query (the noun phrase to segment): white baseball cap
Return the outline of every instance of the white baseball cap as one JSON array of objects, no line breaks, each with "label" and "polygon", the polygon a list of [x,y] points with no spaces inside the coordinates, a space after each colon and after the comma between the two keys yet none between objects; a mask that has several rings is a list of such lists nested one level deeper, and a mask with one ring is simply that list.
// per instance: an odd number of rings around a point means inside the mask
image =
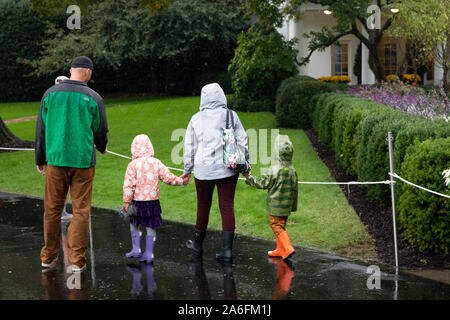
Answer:
[{"label": "white baseball cap", "polygon": [[55,80],[55,84],[59,84],[60,83],[64,80],[68,80],[69,78],[65,76],[58,76]]}]

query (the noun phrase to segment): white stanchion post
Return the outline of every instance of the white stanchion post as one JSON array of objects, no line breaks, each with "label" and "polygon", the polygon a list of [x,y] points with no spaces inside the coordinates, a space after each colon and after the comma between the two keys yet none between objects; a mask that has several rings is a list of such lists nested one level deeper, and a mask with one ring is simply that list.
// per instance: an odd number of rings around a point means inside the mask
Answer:
[{"label": "white stanchion post", "polygon": [[394,177],[391,175],[394,174],[393,151],[392,143],[393,139],[392,133],[388,131],[388,138],[387,136],[389,155],[389,160],[390,174],[391,172],[390,179],[391,183],[390,184],[391,191],[392,211],[393,227],[394,239],[395,261],[396,270],[398,271],[399,264],[398,263],[398,258],[397,235],[396,221],[395,200],[395,195],[394,186],[395,184]]}]

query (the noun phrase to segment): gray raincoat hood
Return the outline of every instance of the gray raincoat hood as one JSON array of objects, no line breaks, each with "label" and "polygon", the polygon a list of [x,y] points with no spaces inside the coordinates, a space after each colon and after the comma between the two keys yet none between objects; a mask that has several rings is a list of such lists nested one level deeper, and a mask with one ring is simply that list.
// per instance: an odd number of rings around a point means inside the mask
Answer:
[{"label": "gray raincoat hood", "polygon": [[227,108],[227,100],[223,90],[217,83],[213,83],[206,85],[202,88],[201,92],[200,103],[200,111],[207,109],[214,109],[222,107],[223,108]]}]

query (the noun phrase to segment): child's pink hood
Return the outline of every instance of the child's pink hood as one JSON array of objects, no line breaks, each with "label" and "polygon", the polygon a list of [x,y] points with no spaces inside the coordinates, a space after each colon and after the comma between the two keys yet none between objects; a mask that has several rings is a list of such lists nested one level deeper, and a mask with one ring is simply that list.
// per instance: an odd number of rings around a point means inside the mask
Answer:
[{"label": "child's pink hood", "polygon": [[135,137],[131,145],[131,149],[132,159],[133,160],[144,157],[153,157],[154,155],[154,150],[151,142],[149,138],[146,134],[140,134]]}]

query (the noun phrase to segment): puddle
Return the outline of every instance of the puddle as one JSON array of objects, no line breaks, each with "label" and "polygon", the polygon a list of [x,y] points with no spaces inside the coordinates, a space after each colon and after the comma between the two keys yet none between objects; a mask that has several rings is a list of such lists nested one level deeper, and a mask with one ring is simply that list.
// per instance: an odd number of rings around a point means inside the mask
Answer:
[{"label": "puddle", "polygon": [[0,193],[0,299],[89,299],[93,300],[114,299],[200,300],[215,299],[233,299],[252,300],[289,299],[293,300],[318,299],[450,299],[450,285],[402,272],[396,275],[394,270],[381,266],[380,289],[369,289],[367,284],[373,281],[365,263],[355,260],[326,254],[309,249],[297,248],[290,266],[278,259],[269,259],[266,254],[267,250],[273,249],[274,242],[237,235],[234,244],[234,263],[230,265],[219,264],[214,258],[221,245],[220,231],[208,231],[205,241],[203,263],[193,262],[184,242],[192,237],[192,226],[167,221],[157,231],[157,240],[155,248],[155,260],[153,265],[140,264],[135,260],[126,260],[123,255],[132,248],[128,224],[113,211],[93,208],[91,214],[93,241],[93,250],[89,249],[86,254],[88,261],[87,270],[78,278],[64,272],[63,247],[60,251],[59,269],[42,273],[39,255],[43,242],[42,229],[43,201],[36,198]]}]

